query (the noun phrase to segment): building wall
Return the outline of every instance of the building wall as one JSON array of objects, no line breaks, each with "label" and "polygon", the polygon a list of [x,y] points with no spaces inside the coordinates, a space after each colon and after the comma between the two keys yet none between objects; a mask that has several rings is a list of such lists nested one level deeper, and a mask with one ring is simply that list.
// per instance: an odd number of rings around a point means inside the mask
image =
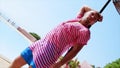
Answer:
[{"label": "building wall", "polygon": [[10,60],[5,57],[1,55],[0,56],[0,68],[8,68],[11,62],[10,61]]}]

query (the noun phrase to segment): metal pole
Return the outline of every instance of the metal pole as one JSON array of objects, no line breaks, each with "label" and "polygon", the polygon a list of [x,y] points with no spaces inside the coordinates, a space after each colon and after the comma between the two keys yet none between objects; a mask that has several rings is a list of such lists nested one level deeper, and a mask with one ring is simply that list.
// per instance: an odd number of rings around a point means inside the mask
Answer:
[{"label": "metal pole", "polygon": [[112,0],[108,0],[102,8],[99,13],[102,13],[103,11],[110,2]]},{"label": "metal pole", "polygon": [[13,28],[21,35],[25,38],[31,43],[36,41],[38,39],[35,38],[25,30],[18,26],[17,26],[15,22],[11,21],[12,20],[8,18],[1,13],[0,14],[0,20],[7,24],[9,26]]}]

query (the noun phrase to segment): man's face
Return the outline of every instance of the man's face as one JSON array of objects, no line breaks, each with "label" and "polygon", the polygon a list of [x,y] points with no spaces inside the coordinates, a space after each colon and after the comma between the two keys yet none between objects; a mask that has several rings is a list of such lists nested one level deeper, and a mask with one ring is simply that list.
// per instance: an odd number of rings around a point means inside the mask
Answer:
[{"label": "man's face", "polygon": [[88,24],[88,25],[92,25],[98,21],[100,17],[99,13],[96,11],[88,11],[90,12],[86,12],[85,15],[86,18],[89,23]]}]

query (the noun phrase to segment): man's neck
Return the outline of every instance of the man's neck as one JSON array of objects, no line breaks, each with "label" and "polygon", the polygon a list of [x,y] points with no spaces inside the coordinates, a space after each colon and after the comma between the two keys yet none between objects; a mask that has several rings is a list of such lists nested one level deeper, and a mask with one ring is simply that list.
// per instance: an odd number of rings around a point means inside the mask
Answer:
[{"label": "man's neck", "polygon": [[89,21],[85,20],[80,19],[82,20],[78,21],[84,26],[89,29],[91,26],[92,25],[88,25],[89,23]]}]

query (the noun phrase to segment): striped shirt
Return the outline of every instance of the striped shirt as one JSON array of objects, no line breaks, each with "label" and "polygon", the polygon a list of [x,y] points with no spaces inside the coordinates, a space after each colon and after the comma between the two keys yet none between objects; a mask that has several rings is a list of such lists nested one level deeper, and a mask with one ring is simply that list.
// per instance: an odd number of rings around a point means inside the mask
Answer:
[{"label": "striped shirt", "polygon": [[69,49],[69,47],[76,45],[86,45],[88,40],[89,40],[90,36],[90,32],[89,29],[84,26],[77,21],[79,20],[70,20],[72,21],[63,22],[63,23],[59,25],[47,34],[43,39],[39,40],[31,45],[30,48],[32,50],[33,54],[33,59],[35,63],[36,67],[37,68],[49,68],[53,63],[57,61],[57,60],[61,55],[65,51]]}]

